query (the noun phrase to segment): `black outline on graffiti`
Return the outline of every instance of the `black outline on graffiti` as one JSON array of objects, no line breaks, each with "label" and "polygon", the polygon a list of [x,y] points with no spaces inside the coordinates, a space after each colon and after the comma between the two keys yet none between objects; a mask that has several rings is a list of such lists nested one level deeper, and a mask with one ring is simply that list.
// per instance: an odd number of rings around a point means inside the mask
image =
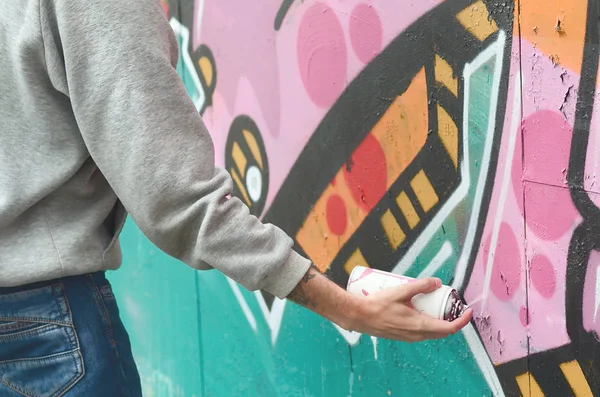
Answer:
[{"label": "black outline on graffiti", "polygon": [[295,0],[283,0],[283,2],[280,7],[276,15],[274,23],[274,30],[279,31],[287,14],[289,11]]},{"label": "black outline on graffiti", "polygon": [[[414,75],[425,65],[428,94],[430,100],[429,123],[431,129],[437,128],[436,103],[443,104],[457,125],[462,129],[462,94],[452,100],[446,89],[436,84],[432,69],[435,53],[439,54],[457,71],[461,71],[464,64],[475,57],[493,37],[481,44],[456,21],[455,15],[473,2],[459,0],[441,4],[417,20],[390,43],[349,85],[321,122],[293,166],[264,218],[265,222],[277,224],[290,235],[295,236],[312,208],[335,174],[348,160],[350,156],[396,97],[407,89]],[[342,286],[348,278],[341,266],[354,248],[357,239],[361,240],[361,249],[367,244],[364,254],[367,261],[387,271],[398,259],[397,254],[403,255],[405,249],[393,253],[386,238],[382,238],[378,221],[381,211],[391,207],[392,193],[406,183],[412,171],[430,165],[436,165],[436,171],[428,173],[436,190],[447,194],[453,187],[449,181],[457,181],[456,171],[444,162],[445,157],[430,149],[438,134],[430,134],[426,146],[367,217],[359,229],[344,246],[330,267],[329,276]],[[496,128],[502,132],[508,82],[508,69],[510,58],[505,55],[496,118]],[[497,2],[487,1],[491,14],[500,28],[512,35],[512,17],[507,17],[505,13],[495,12]],[[493,150],[486,190],[488,197],[493,185],[499,137],[493,145]],[[417,200],[412,200],[420,216],[425,216]],[[482,230],[487,209],[482,213],[478,236]],[[407,247],[420,231],[416,231],[407,241]],[[505,51],[510,54],[510,40]],[[386,76],[385,80],[374,76]]]},{"label": "black outline on graffiti", "polygon": [[[262,182],[260,199],[256,202],[252,202],[248,192],[248,197],[251,202],[249,206],[250,212],[257,217],[261,215],[265,205],[269,186],[269,163],[264,143],[257,124],[248,115],[240,115],[235,118],[232,123],[228,134],[225,151],[225,166],[228,173],[233,168],[237,168],[233,156],[233,145],[236,141],[246,158],[247,162],[245,169],[239,171],[244,173],[244,178],[239,174],[242,184],[246,187],[246,178],[248,169],[252,166],[258,167],[261,171]],[[263,165],[264,166],[260,167],[243,135],[244,129],[252,134],[256,141]],[[233,194],[244,202],[246,202],[236,183],[234,182]]]},{"label": "black outline on graffiti", "polygon": [[[206,109],[212,105],[213,95],[216,89],[216,85],[218,80],[218,72],[215,59],[213,54],[209,47],[204,44],[200,44],[197,48],[193,49],[193,42],[195,10],[195,1],[187,1],[183,2],[177,1],[167,1],[169,13],[168,18],[175,18],[184,26],[189,30],[190,37],[187,49],[181,49],[181,51],[187,51],[194,65],[194,71],[197,75],[202,87],[204,91],[205,100],[198,112],[203,115]],[[212,68],[212,80],[210,84],[207,82],[198,62],[204,56],[209,62]]]}]

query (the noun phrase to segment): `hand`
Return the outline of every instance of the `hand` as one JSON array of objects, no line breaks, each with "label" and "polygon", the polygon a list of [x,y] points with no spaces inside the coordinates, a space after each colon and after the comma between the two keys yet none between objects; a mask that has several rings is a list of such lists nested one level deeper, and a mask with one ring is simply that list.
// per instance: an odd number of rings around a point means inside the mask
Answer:
[{"label": "hand", "polygon": [[441,286],[441,280],[434,278],[427,278],[392,288],[386,289],[366,297],[356,297],[355,310],[350,320],[346,322],[352,330],[372,336],[408,342],[416,342],[426,340],[444,338],[459,331],[468,324],[472,316],[472,309],[468,309],[461,317],[451,322],[435,319],[414,309],[411,304],[411,300],[416,294],[432,292]]},{"label": "hand", "polygon": [[468,309],[461,317],[451,322],[435,319],[414,309],[411,304],[411,300],[416,294],[432,292],[441,286],[441,280],[434,278],[423,279],[397,287],[386,289],[366,297],[362,297],[350,294],[323,276],[313,265],[287,298],[319,314],[343,328],[382,338],[410,342],[422,341],[428,339],[439,339],[455,333],[467,325],[472,316],[472,309]]}]

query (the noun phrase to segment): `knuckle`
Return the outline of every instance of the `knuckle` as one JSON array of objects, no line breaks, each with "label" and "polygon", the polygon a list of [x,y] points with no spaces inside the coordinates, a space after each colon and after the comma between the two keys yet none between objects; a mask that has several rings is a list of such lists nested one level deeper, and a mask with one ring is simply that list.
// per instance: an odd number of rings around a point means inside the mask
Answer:
[{"label": "knuckle", "polygon": [[420,332],[424,332],[426,329],[427,328],[425,320],[421,317],[418,317],[415,321],[414,323],[415,331]]}]

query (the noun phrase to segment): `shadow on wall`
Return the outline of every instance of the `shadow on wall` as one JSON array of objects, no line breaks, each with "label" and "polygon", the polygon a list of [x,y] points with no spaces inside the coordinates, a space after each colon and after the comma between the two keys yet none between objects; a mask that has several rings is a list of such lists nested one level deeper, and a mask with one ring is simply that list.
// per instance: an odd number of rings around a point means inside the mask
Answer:
[{"label": "shadow on wall", "polygon": [[149,396],[422,396],[459,395],[533,396],[600,395],[598,348],[600,292],[600,186],[596,179],[600,164],[600,136],[597,131],[598,0],[575,0],[567,5],[559,0],[467,0],[384,2],[364,0],[306,2],[278,0],[250,3],[233,0],[161,0],[181,46],[178,72],[214,138],[218,163],[232,174],[235,195],[265,222],[274,223],[296,239],[296,248],[342,287],[357,264],[420,277],[435,275],[458,288],[477,314],[472,324],[462,333],[442,341],[410,345],[394,343],[346,332],[302,309],[264,293],[249,293],[215,271],[197,274],[161,254],[130,223],[122,236],[126,266],[114,276]]}]

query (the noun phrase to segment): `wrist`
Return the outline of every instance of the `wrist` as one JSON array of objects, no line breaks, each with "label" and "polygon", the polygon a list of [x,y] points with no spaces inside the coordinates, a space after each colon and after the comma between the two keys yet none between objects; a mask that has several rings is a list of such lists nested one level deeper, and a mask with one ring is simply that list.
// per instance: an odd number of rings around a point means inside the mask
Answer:
[{"label": "wrist", "polygon": [[360,325],[368,315],[368,302],[366,298],[358,296],[345,292],[346,296],[344,300],[344,305],[338,309],[339,316],[339,320],[335,323],[344,329],[350,331],[354,331],[361,328]]}]

